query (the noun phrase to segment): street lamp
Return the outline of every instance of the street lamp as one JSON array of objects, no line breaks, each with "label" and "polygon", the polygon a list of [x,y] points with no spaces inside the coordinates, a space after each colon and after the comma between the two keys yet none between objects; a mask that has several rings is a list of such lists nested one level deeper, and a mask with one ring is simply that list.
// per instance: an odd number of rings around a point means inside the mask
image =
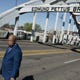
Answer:
[{"label": "street lamp", "polygon": [[17,0],[16,1],[16,7],[17,5]]}]

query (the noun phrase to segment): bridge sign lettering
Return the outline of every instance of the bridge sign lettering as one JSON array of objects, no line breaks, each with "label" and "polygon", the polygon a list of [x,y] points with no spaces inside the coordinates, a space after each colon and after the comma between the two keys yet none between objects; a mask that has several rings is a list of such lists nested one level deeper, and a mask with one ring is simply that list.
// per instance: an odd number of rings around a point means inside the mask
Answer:
[{"label": "bridge sign lettering", "polygon": [[55,12],[76,12],[80,13],[80,7],[32,7],[32,12],[49,12],[47,11],[52,12],[50,11]]}]

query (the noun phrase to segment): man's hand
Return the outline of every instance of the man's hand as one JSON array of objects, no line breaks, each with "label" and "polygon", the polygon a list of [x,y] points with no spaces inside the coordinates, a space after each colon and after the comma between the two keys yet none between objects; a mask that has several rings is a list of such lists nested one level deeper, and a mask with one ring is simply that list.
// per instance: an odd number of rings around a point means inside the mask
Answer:
[{"label": "man's hand", "polygon": [[0,70],[0,75],[2,75],[2,67]]},{"label": "man's hand", "polygon": [[10,80],[16,80],[14,78],[10,78]]}]

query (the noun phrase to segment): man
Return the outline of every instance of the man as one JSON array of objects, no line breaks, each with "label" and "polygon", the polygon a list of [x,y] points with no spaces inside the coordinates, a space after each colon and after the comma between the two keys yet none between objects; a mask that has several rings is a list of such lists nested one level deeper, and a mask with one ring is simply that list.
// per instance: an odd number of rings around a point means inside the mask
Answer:
[{"label": "man", "polygon": [[8,41],[8,47],[4,56],[2,63],[2,75],[4,78],[4,80],[16,80],[16,79],[19,75],[19,70],[22,58],[22,52],[19,46],[16,42],[17,39],[16,36],[12,35],[10,35]]}]

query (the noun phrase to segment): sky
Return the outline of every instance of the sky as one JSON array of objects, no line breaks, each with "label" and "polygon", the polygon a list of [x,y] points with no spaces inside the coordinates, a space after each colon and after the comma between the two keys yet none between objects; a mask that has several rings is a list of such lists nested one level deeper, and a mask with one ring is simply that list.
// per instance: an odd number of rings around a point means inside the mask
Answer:
[{"label": "sky", "polygon": [[[0,13],[7,11],[7,10],[12,8],[16,6],[16,0],[1,0],[0,3]],[[31,22],[32,24],[33,20],[33,17],[34,13],[27,13],[22,15],[21,14],[19,21],[19,26],[23,25],[27,22]],[[47,13],[45,12],[40,12],[42,13],[37,13],[36,23],[40,25],[43,30],[45,26],[46,17]],[[48,25],[47,31],[48,29],[49,31],[53,29],[54,29],[56,17],[56,12],[50,12],[49,20]],[[58,13],[60,14],[59,17],[57,25],[57,30],[61,30],[62,26],[62,18],[61,18],[64,13]],[[71,14],[67,13],[66,21],[65,25],[66,24],[64,28],[67,30],[68,28],[68,24],[70,16],[70,15]],[[28,1],[30,0],[17,0],[17,5],[19,5]],[[72,30],[74,23],[73,25],[74,22],[72,18],[72,22],[71,25],[70,30]],[[13,19],[10,23],[10,24],[14,24],[14,20]],[[78,30],[76,28],[75,26],[75,30]]]}]

